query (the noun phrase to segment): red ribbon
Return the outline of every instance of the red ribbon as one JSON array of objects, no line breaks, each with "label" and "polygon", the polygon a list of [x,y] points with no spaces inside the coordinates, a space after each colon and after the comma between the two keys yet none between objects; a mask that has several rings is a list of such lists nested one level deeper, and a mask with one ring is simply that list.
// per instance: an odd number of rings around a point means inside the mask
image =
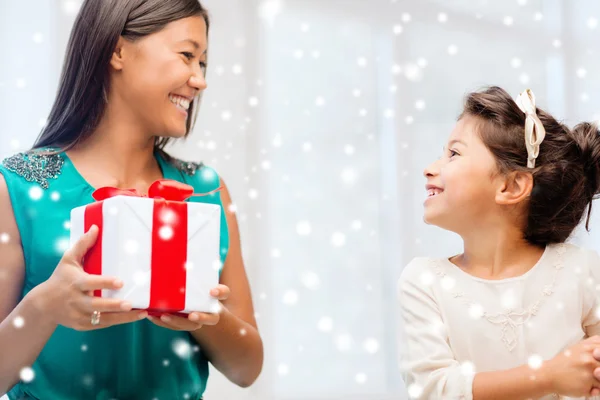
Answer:
[{"label": "red ribbon", "polygon": [[[87,206],[85,210],[84,221],[84,232],[88,231],[92,225],[97,225],[99,229],[97,242],[87,254],[84,264],[84,269],[87,273],[100,275],[102,271],[102,231],[103,221],[102,202],[109,198],[117,196],[146,197],[154,200],[152,232],[150,302],[149,310],[177,313],[185,308],[185,304],[188,221],[186,200],[193,196],[205,196],[220,191],[223,187],[218,188],[208,193],[194,194],[192,186],[175,181],[162,179],[154,182],[148,190],[148,196],[142,196],[134,189],[122,189],[111,187],[103,187],[95,190],[92,196],[97,201]],[[93,295],[101,298],[101,290],[95,290]]]}]

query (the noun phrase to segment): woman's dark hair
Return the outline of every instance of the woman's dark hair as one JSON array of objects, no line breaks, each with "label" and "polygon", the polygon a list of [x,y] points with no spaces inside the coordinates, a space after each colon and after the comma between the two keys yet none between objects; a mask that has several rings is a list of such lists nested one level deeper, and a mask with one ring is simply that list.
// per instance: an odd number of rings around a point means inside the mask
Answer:
[{"label": "woman's dark hair", "polygon": [[[189,17],[200,16],[205,19],[208,34],[209,20],[208,14],[198,0],[85,0],[75,21],[68,44],[57,95],[46,124],[35,143],[33,148],[52,147],[60,147],[62,151],[66,151],[91,135],[100,121],[105,110],[109,81],[109,65],[112,55],[120,37],[133,41],[159,31],[171,22]],[[197,116],[198,106],[194,100],[188,117],[186,135],[190,132]],[[155,147],[165,155],[163,148],[169,143],[169,138],[156,138]]]},{"label": "woman's dark hair", "polygon": [[524,130],[526,117],[509,94],[499,87],[491,87],[481,91],[468,94],[461,117],[467,115],[475,117],[479,121],[477,129],[483,142],[495,157],[500,173],[507,173],[513,171],[530,171],[533,176],[533,188],[529,199],[526,225],[524,229],[524,237],[528,242],[539,246],[566,241],[581,221],[587,208],[586,230],[589,230],[589,223],[592,201],[600,191],[600,132],[596,125],[584,122],[577,125],[572,130],[541,109],[537,108],[537,114],[546,131],[546,136],[540,146],[540,151],[534,169],[527,168],[527,153]]}]

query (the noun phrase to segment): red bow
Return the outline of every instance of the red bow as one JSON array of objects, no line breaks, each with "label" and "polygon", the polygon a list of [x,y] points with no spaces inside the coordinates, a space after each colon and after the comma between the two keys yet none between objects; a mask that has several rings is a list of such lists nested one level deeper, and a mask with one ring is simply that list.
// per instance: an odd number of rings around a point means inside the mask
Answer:
[{"label": "red bow", "polygon": [[112,197],[121,195],[123,196],[156,198],[160,198],[171,201],[184,201],[194,196],[206,196],[219,191],[224,188],[221,186],[211,192],[200,194],[194,194],[194,187],[174,180],[161,179],[156,181],[149,187],[148,196],[141,195],[134,189],[121,189],[113,187],[103,187],[96,189],[92,195],[96,201],[102,201]]}]

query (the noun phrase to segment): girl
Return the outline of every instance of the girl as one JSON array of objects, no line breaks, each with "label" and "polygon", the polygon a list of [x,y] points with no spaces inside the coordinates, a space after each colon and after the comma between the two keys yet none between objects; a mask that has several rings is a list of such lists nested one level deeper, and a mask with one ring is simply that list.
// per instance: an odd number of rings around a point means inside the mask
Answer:
[{"label": "girl", "polygon": [[[32,151],[5,159],[0,169],[0,261],[0,393],[7,392],[10,399],[42,399],[63,400],[86,399],[200,399],[206,387],[209,361],[233,382],[244,387],[254,383],[262,368],[263,350],[254,315],[252,301],[241,254],[238,227],[227,188],[213,170],[201,164],[180,161],[169,156],[163,149],[170,139],[188,136],[200,95],[206,87],[207,38],[209,23],[207,13],[197,0],[85,0],[72,31],[58,93],[47,124]],[[69,236],[68,225],[70,209],[92,202],[93,189],[106,186],[134,188],[144,195],[153,181],[166,178],[192,185],[198,194],[222,188],[216,195],[192,199],[221,205],[221,284],[210,293],[223,302],[219,314],[191,313],[187,319],[168,314],[158,318],[131,309],[131,305],[122,301],[90,297],[92,290],[120,288],[121,283],[112,278],[88,275],[82,271],[81,260],[95,241],[99,230],[94,227],[62,257],[61,243]]]},{"label": "girl", "polygon": [[401,365],[411,398],[472,400],[583,397],[600,394],[600,353],[596,350],[600,345],[600,323],[598,291],[600,282],[600,259],[597,254],[565,243],[586,212],[588,224],[592,200],[600,189],[600,133],[595,126],[584,122],[571,130],[535,106],[535,97],[531,91],[524,91],[515,101],[502,89],[494,87],[468,95],[464,109],[448,141],[444,156],[425,170],[427,197],[424,207],[424,221],[459,234],[464,242],[464,253],[447,259],[416,258],[404,270],[398,283],[404,337],[401,344]]}]

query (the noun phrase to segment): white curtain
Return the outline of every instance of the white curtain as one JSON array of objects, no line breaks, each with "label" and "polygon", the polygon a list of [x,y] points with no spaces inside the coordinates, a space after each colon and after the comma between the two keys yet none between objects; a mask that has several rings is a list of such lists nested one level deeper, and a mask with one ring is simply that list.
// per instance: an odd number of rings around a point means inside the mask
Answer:
[{"label": "white curtain", "polygon": [[[581,120],[600,120],[600,53],[597,44],[600,3],[593,0],[318,0],[203,0],[212,17],[208,86],[194,135],[173,147],[173,153],[188,160],[203,161],[217,169],[230,187],[241,226],[244,256],[252,287],[259,326],[265,343],[265,367],[260,380],[250,389],[238,389],[213,370],[206,399],[315,400],[354,399],[369,400],[404,399],[406,395],[397,367],[395,284],[405,264],[416,255],[447,255],[461,251],[458,237],[422,223],[423,168],[438,156],[459,112],[464,94],[488,84],[500,85],[515,95],[527,87],[534,89],[540,105],[571,125]],[[79,2],[59,0],[0,1],[0,45],[4,58],[0,66],[0,157],[31,146],[52,104],[67,38]],[[591,235],[579,230],[573,241],[600,250],[600,221],[594,216]]]}]

